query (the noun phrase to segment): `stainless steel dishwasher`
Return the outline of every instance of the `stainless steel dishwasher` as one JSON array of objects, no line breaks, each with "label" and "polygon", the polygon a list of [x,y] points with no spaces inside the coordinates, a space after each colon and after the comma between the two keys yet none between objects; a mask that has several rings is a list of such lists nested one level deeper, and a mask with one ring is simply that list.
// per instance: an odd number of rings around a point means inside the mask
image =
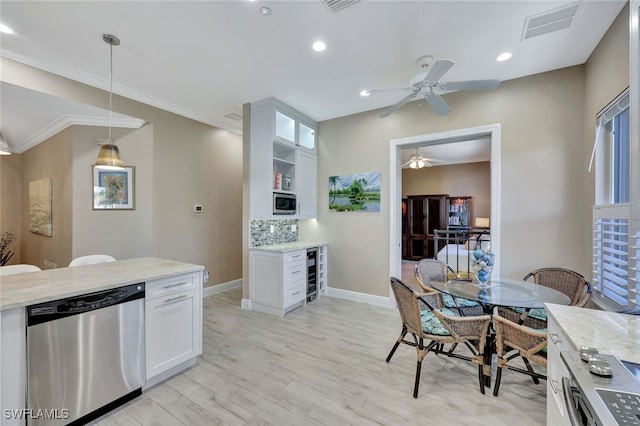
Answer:
[{"label": "stainless steel dishwasher", "polygon": [[84,424],[141,394],[141,388],[145,381],[144,348],[144,283],[118,288],[50,302],[27,306],[27,424],[32,425],[43,425],[52,426],[72,424]]}]

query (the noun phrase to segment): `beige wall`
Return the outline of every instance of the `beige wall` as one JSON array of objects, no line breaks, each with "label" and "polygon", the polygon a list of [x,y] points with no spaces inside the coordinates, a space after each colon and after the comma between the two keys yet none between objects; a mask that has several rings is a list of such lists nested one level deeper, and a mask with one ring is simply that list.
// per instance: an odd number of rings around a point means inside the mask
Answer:
[{"label": "beige wall", "polygon": [[585,66],[578,66],[504,82],[497,90],[486,92],[460,92],[444,96],[453,111],[440,118],[414,101],[384,120],[378,117],[382,110],[372,111],[319,123],[319,195],[328,193],[328,176],[378,170],[383,171],[382,210],[379,214],[331,215],[323,204],[319,203],[318,221],[301,222],[300,237],[329,242],[329,286],[342,289],[383,296],[389,296],[389,209],[398,207],[389,205],[389,141],[393,139],[497,123],[501,124],[501,238],[502,276],[518,278],[528,271],[543,266],[563,266],[591,276],[591,210],[594,188],[593,177],[588,175],[586,169],[594,135],[594,114],[628,85],[629,53],[628,8],[624,9]]},{"label": "beige wall", "polygon": [[[146,162],[144,169],[151,179],[151,246],[150,255],[203,265],[211,273],[210,284],[224,283],[241,278],[242,152],[242,137],[211,126],[119,96],[113,96],[114,111],[140,118],[153,125],[153,148],[150,154],[133,165],[140,168]],[[108,109],[108,96],[107,92],[3,58],[2,65],[2,81]],[[138,233],[123,232],[115,229],[109,244],[128,245],[138,237]],[[204,212],[200,214],[193,213],[193,204],[203,204]],[[84,213],[91,213],[91,205],[86,205]],[[145,241],[145,231],[141,235]]]},{"label": "beige wall", "polygon": [[380,214],[330,214],[321,202],[317,223],[303,223],[300,237],[326,240],[329,244],[329,286],[382,296],[389,296],[389,208],[401,208],[389,205],[389,141],[393,139],[497,123],[501,123],[501,236],[501,272],[504,277],[522,277],[527,271],[543,266],[560,265],[586,273],[587,264],[581,256],[583,220],[570,206],[582,206],[582,165],[576,158],[582,158],[584,87],[583,67],[578,66],[505,82],[497,90],[485,92],[460,92],[444,96],[453,110],[447,116],[438,117],[428,108],[412,103],[385,119],[379,118],[380,110],[321,122],[319,128],[319,195],[328,193],[328,176],[369,171],[383,171],[382,210]]},{"label": "beige wall", "polygon": [[[73,217],[72,213],[73,191],[73,177],[72,161],[73,141],[72,128],[67,128],[53,137],[34,147],[22,154],[22,167],[21,212],[22,236],[20,240],[21,252],[21,262],[35,265],[44,268],[44,259],[60,266],[65,266],[71,261]],[[30,233],[29,228],[29,182],[49,178],[52,182],[52,237]]]},{"label": "beige wall", "polygon": [[[73,214],[72,258],[92,254],[107,254],[119,259],[125,259],[148,256],[152,253],[152,205],[153,181],[152,176],[153,164],[146,159],[153,157],[153,125],[149,124],[139,129],[117,139],[118,146],[126,165],[134,165],[134,210],[93,210],[93,167],[99,148],[96,143],[98,138],[105,138],[109,129],[101,127],[76,126],[72,127],[73,143],[73,153],[72,157],[74,177],[72,210]],[[132,236],[123,244],[123,234]]]},{"label": "beige wall", "polygon": [[418,169],[402,169],[402,196],[429,194],[448,194],[452,196],[472,196],[472,219],[476,217],[490,217],[490,162],[485,162],[449,165]]},{"label": "beige wall", "polygon": [[21,253],[19,241],[21,241],[22,230],[21,225],[21,211],[22,175],[22,158],[21,154],[14,154],[7,156],[0,156],[0,192],[3,196],[0,196],[0,232],[4,233],[10,231],[17,237],[12,246],[15,255],[10,259],[9,264],[16,264],[21,262]]}]

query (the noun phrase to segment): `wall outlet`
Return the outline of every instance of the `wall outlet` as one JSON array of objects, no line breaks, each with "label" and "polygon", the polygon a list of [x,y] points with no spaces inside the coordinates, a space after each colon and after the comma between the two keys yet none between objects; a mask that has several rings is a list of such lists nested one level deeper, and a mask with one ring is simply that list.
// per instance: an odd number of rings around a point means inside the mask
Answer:
[{"label": "wall outlet", "polygon": [[272,235],[275,231],[275,227],[274,225],[270,225],[270,233],[272,233]]},{"label": "wall outlet", "polygon": [[193,212],[196,213],[202,213],[203,211],[203,206],[197,204],[193,206]]},{"label": "wall outlet", "polygon": [[297,233],[297,225],[293,224],[292,226],[291,224],[291,231],[295,233],[296,231]]},{"label": "wall outlet", "polygon": [[204,275],[203,277],[204,283],[208,283],[209,279],[209,271],[204,271]]}]

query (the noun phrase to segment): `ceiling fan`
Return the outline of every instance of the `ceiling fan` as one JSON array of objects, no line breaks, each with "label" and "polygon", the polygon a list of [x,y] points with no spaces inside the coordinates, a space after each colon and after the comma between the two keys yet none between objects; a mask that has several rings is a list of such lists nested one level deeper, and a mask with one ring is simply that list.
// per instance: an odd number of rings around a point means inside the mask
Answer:
[{"label": "ceiling fan", "polygon": [[418,148],[415,149],[415,154],[411,156],[409,160],[402,165],[402,168],[406,168],[419,169],[425,167],[431,167],[435,164],[432,163],[445,163],[448,161],[424,157],[418,154]]},{"label": "ceiling fan", "polygon": [[465,90],[484,90],[495,89],[500,85],[500,81],[496,79],[482,80],[474,80],[450,82],[439,82],[440,78],[456,63],[454,61],[446,59],[439,59],[434,62],[432,56],[426,55],[417,59],[417,64],[421,67],[422,71],[414,76],[410,81],[409,86],[393,88],[366,90],[360,93],[365,96],[371,93],[379,91],[398,90],[410,90],[411,93],[394,105],[383,112],[379,117],[386,117],[416,98],[423,97],[438,115],[446,115],[451,109],[440,95],[445,92]]}]

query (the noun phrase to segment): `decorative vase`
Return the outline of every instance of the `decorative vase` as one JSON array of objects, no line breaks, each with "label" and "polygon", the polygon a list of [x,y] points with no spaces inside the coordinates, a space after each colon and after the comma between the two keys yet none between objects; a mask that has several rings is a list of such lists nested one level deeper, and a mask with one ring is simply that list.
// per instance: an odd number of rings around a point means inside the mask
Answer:
[{"label": "decorative vase", "polygon": [[481,286],[487,286],[490,278],[494,263],[495,258],[495,254],[492,250],[488,249],[476,249],[473,253],[473,261],[472,266],[473,270],[476,275],[476,279]]}]

